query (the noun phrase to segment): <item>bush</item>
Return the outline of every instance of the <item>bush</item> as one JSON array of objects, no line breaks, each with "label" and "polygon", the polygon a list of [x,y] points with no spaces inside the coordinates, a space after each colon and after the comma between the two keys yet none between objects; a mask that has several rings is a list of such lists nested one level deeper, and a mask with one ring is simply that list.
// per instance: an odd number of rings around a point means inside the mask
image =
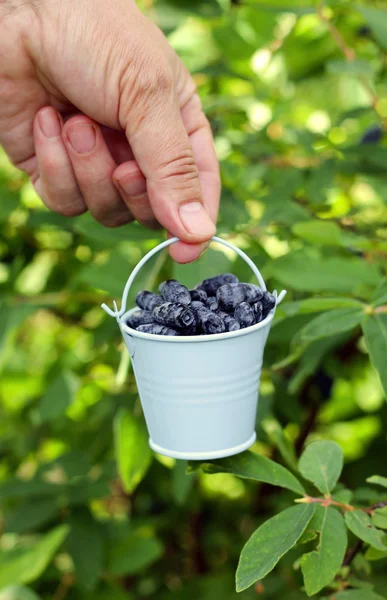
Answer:
[{"label": "bush", "polygon": [[[386,596],[387,520],[386,411],[387,373],[387,208],[386,90],[387,14],[382,2],[354,3],[344,0],[316,3],[305,1],[144,0],[144,7],[162,27],[194,75],[214,132],[222,170],[223,189],[218,234],[244,249],[261,269],[270,290],[286,288],[289,294],[278,311],[266,349],[257,422],[258,441],[250,451],[233,458],[192,465],[151,454],[129,359],[115,322],[99,309],[102,302],[120,297],[130,269],[165,235],[133,224],[114,230],[105,229],[86,215],[70,220],[46,211],[24,178],[1,158],[0,173],[1,280],[0,421],[0,600],[98,600],[258,598],[296,600],[308,597],[341,600],[379,600]],[[190,284],[219,272],[232,271],[246,282],[254,279],[244,263],[214,245],[198,262],[184,266],[173,264],[166,254],[152,260],[137,279],[132,298],[140,288],[154,289],[161,280],[171,276]]]}]

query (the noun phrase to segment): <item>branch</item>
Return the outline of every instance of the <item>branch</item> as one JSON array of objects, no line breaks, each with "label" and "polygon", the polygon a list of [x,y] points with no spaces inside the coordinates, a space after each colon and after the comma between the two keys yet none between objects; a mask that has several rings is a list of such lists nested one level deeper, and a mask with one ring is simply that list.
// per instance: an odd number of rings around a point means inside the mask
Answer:
[{"label": "branch", "polygon": [[[321,22],[326,25],[332,37],[348,62],[351,62],[357,59],[357,55],[354,49],[349,46],[345,41],[341,33],[324,13],[324,0],[321,0],[316,8],[316,12]],[[366,77],[360,73],[359,80],[371,98],[371,104],[378,118],[381,122],[384,129],[387,129],[387,124],[379,113],[377,107],[379,102],[379,98]]]},{"label": "branch", "polygon": [[358,540],[354,546],[348,550],[344,559],[342,566],[349,566],[352,562],[358,553],[361,551],[363,544],[362,540]]}]

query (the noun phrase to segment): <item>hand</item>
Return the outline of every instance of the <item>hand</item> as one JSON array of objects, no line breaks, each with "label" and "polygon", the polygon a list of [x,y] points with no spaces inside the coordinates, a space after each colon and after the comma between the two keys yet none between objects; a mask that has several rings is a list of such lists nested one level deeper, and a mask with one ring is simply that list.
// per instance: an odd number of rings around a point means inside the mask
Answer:
[{"label": "hand", "polygon": [[65,216],[79,215],[88,209],[100,223],[113,228],[135,219],[149,227],[161,226],[184,241],[170,247],[171,256],[180,263],[197,259],[215,230],[220,192],[219,171],[210,127],[203,113],[193,80],[159,29],[142,15],[132,0],[67,0],[63,2],[52,0],[0,0],[0,142],[14,164],[29,175],[38,193],[49,208]]}]

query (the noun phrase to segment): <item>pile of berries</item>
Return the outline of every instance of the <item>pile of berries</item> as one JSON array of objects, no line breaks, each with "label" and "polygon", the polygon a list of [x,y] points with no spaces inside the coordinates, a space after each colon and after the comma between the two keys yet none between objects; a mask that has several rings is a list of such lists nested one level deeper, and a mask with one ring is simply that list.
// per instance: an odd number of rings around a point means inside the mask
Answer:
[{"label": "pile of berries", "polygon": [[159,288],[160,295],[147,291],[142,291],[137,294],[136,303],[139,308],[130,315],[127,320],[127,325],[138,331],[152,334],[177,336],[217,334],[230,331],[234,331],[254,325],[263,320],[275,306],[275,299],[273,295],[254,284],[240,283],[237,277],[232,274],[222,274],[204,281],[194,289],[190,290],[175,280],[169,280],[162,283]]}]

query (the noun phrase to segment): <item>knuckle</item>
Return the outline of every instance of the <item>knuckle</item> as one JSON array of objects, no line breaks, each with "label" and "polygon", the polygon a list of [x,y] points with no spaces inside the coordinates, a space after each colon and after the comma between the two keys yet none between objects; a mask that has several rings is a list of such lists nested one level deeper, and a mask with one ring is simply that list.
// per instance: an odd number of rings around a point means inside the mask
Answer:
[{"label": "knuckle", "polygon": [[163,162],[159,167],[160,179],[165,180],[165,179],[178,178],[187,181],[196,181],[198,177],[198,170],[192,151],[188,148],[186,148],[177,153],[176,155],[169,158],[169,160]]},{"label": "knuckle", "polygon": [[113,215],[109,216],[94,215],[94,218],[101,224],[108,228],[116,228],[134,221],[133,216],[128,212]]}]

